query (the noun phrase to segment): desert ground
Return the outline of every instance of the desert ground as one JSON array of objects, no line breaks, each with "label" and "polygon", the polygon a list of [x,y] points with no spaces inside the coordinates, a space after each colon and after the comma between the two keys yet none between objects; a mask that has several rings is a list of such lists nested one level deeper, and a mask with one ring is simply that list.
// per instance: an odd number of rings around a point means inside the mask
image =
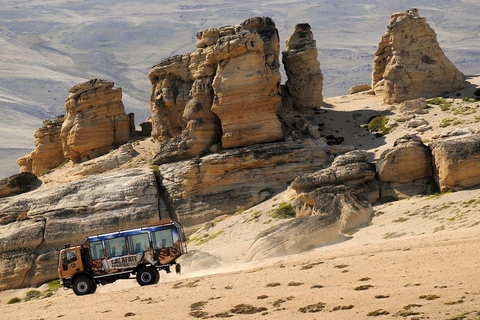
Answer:
[{"label": "desert ground", "polygon": [[[200,268],[201,263],[185,265],[181,275],[161,273],[160,283],[140,288],[134,278],[99,287],[95,294],[78,297],[70,290],[58,289],[51,297],[7,304],[14,296],[23,301],[30,288],[0,292],[0,311],[3,319],[117,319],[127,317],[134,319],[156,318],[161,319],[232,318],[247,319],[369,319],[376,317],[383,319],[480,319],[480,279],[477,268],[480,251],[480,205],[479,188],[461,191],[427,196],[418,196],[374,206],[375,215],[369,225],[349,232],[343,242],[294,255],[250,262],[244,260],[245,253],[259,232],[285,220],[271,218],[271,212],[282,203],[292,201],[296,193],[288,190],[257,206],[238,211],[235,215],[219,218],[193,235],[188,245],[189,252],[201,251],[216,257],[217,267]],[[324,125],[345,138],[345,143],[367,151],[375,159],[398,138],[410,130],[401,124],[385,137],[376,137],[359,127],[361,121],[377,113],[393,117],[397,109],[382,103],[381,98],[364,94],[325,99]],[[465,101],[480,84],[480,76],[466,78],[469,82],[464,90],[447,98],[453,107],[443,112],[438,106],[430,106],[424,117],[433,128],[419,135],[427,143],[440,133],[464,127],[477,128],[480,117],[479,101]],[[42,178],[45,186],[65,180],[65,171],[54,172]],[[147,153],[152,151],[151,141],[147,139],[133,143],[139,152]],[[456,119],[457,125],[441,126],[445,118]],[[35,289],[43,293],[49,287],[45,285]],[[126,165],[140,165],[133,160]]]}]

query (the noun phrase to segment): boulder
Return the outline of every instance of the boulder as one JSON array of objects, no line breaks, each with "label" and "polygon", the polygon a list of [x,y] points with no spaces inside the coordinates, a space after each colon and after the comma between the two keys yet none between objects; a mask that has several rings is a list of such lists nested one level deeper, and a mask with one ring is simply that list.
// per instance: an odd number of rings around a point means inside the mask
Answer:
[{"label": "boulder", "polygon": [[419,16],[417,9],[412,9],[391,15],[387,31],[383,34],[374,58],[374,66],[372,74],[372,86],[376,94],[383,94],[383,102],[391,104],[422,97],[435,97],[445,93],[457,91],[464,88],[463,74],[450,62],[438,44],[437,37],[433,29],[427,23],[425,18]]},{"label": "boulder", "polygon": [[411,182],[415,180],[430,176],[431,178],[432,174],[431,155],[428,147],[424,145],[421,138],[417,135],[408,134],[398,139],[394,143],[394,147],[385,151],[381,154],[380,158],[376,163],[376,168],[380,181],[388,181],[404,183]]},{"label": "boulder", "polygon": [[[143,226],[159,220],[159,202],[155,175],[151,172],[139,169],[132,169],[99,176],[91,177],[57,186],[40,188],[28,193],[0,199],[0,290],[37,285],[49,280],[57,278],[58,249],[66,243],[76,244],[89,235]],[[161,213],[164,217],[168,213]]]},{"label": "boulder", "polygon": [[329,168],[324,169],[311,173],[304,174],[298,177],[291,183],[291,187],[299,194],[312,191],[320,187],[329,186],[342,185],[350,187],[354,189],[356,193],[369,192],[365,194],[374,204],[378,199],[378,190],[372,189],[372,184],[375,178],[375,165],[368,162],[368,156],[366,152],[356,150],[344,154],[337,157]]},{"label": "boulder", "polygon": [[423,144],[422,140],[418,135],[412,134],[408,134],[394,141],[394,147],[383,152],[376,164],[377,175],[381,185],[381,198],[386,199],[400,199],[422,194],[430,194],[437,191],[433,178],[432,163],[431,154],[429,148]]},{"label": "boulder", "polygon": [[348,94],[354,94],[356,93],[368,91],[372,89],[373,88],[369,85],[365,84],[358,84],[360,85],[355,85],[350,88],[348,92]]},{"label": "boulder", "polygon": [[480,133],[475,134],[434,141],[429,146],[432,152],[434,173],[435,180],[442,193],[450,190],[455,191],[476,187],[480,185],[480,166],[478,165],[480,161]]},{"label": "boulder", "polygon": [[24,173],[17,174],[0,180],[0,198],[7,197],[23,193],[28,192],[31,188],[40,183],[40,181],[37,176],[29,172],[22,172]]},{"label": "boulder", "polygon": [[309,109],[322,106],[323,100],[322,90],[323,84],[323,74],[321,73],[320,64],[317,59],[318,53],[316,45],[310,25],[305,23],[295,25],[293,33],[286,41],[286,51],[282,52],[282,60],[288,80],[284,83],[288,93],[293,99],[291,103],[299,109]]},{"label": "boulder", "polygon": [[31,172],[37,175],[46,170],[56,168],[66,160],[63,153],[62,141],[60,135],[65,116],[58,116],[52,119],[47,119],[43,121],[43,127],[39,128],[34,134],[35,140],[35,150],[29,154],[17,160],[20,167],[20,172]]},{"label": "boulder", "polygon": [[405,113],[424,114],[428,113],[427,109],[426,111],[427,106],[426,99],[424,98],[417,98],[419,99],[409,100],[405,101],[399,104],[398,108],[399,112],[405,114]]},{"label": "boulder", "polygon": [[184,226],[196,229],[203,223],[224,214],[232,214],[242,208],[247,208],[259,203],[281,191],[286,189],[291,181],[304,172],[312,172],[321,168],[327,163],[327,152],[311,140],[299,141],[293,141],[264,144],[230,150],[224,150],[218,153],[194,159],[159,165],[159,177],[168,205]]},{"label": "boulder", "polygon": [[130,139],[130,125],[129,121],[130,117],[126,114],[122,100],[122,88],[113,88],[114,83],[104,80],[94,79],[72,87],[69,91],[70,94],[65,101],[65,109],[67,113],[61,129],[60,137],[61,135],[63,153],[64,157],[71,160],[76,163],[92,159],[106,153],[115,147],[125,143]]},{"label": "boulder", "polygon": [[266,230],[257,235],[246,255],[246,260],[249,261],[297,253],[321,246],[337,243],[349,239],[342,234],[354,228],[364,225],[370,221],[373,215],[373,208],[365,196],[355,194],[348,188],[344,186],[331,186],[319,188],[312,192],[300,195],[297,207],[297,212],[301,217],[286,222]]}]

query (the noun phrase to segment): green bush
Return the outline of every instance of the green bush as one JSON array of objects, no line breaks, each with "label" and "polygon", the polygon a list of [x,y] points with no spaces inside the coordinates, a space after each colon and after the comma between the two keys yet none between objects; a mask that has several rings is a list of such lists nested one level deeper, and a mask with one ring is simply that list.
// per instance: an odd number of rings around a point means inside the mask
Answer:
[{"label": "green bush", "polygon": [[296,213],[294,208],[293,208],[291,204],[288,204],[284,202],[283,202],[272,212],[272,217],[278,219],[286,219],[290,218],[295,217]]},{"label": "green bush", "polygon": [[6,303],[8,304],[12,304],[21,302],[21,299],[17,297],[15,297],[11,299]]},{"label": "green bush", "polygon": [[42,297],[42,293],[40,291],[36,290],[31,290],[27,292],[25,300],[26,301],[37,299],[41,298]]},{"label": "green bush", "polygon": [[393,128],[392,126],[387,126],[388,121],[388,117],[383,115],[379,115],[381,116],[377,116],[370,118],[366,126],[367,129],[372,132],[379,132],[384,135],[390,133]]},{"label": "green bush", "polygon": [[447,100],[443,97],[436,97],[438,98],[433,98],[425,101],[427,102],[425,103],[437,105],[448,104]]}]

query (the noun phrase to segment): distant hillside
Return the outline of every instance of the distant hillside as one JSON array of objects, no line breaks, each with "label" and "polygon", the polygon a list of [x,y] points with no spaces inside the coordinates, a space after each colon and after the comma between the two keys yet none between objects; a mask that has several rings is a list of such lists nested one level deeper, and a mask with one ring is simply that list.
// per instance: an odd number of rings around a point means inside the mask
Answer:
[{"label": "distant hillside", "polygon": [[476,45],[480,37],[480,3],[466,0],[462,1],[439,0],[433,4],[429,1],[402,1],[385,5],[385,1],[324,0],[315,2],[290,0],[278,1],[219,1],[214,4],[201,4],[194,0],[180,0],[173,5],[151,0],[102,1],[34,0],[28,2],[13,0],[2,4],[0,11],[0,153],[1,160],[0,179],[15,173],[17,152],[9,152],[13,148],[33,148],[33,133],[41,124],[42,119],[64,113],[63,104],[71,86],[92,78],[104,78],[112,81],[124,91],[124,103],[128,112],[135,112],[137,125],[150,114],[148,106],[150,87],[147,74],[153,64],[175,54],[190,52],[194,48],[195,32],[211,27],[237,23],[249,17],[266,15],[273,18],[279,31],[283,51],[285,39],[292,33],[294,25],[303,21],[310,23],[317,44],[322,71],[324,75],[324,96],[333,96],[346,94],[350,86],[360,83],[370,83],[373,56],[381,36],[386,29],[390,14],[416,6],[437,33],[439,42],[446,54],[464,74],[480,74],[480,48]]}]

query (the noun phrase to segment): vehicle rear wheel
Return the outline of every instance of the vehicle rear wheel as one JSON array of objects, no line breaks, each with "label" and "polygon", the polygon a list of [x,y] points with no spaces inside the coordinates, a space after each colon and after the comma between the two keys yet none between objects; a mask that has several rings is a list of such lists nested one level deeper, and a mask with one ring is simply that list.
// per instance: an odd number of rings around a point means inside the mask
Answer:
[{"label": "vehicle rear wheel", "polygon": [[92,280],[89,278],[85,276],[81,276],[77,278],[76,278],[73,283],[73,290],[76,295],[85,295],[90,294],[95,292],[94,284]]},{"label": "vehicle rear wheel", "polygon": [[156,277],[154,284],[157,284],[159,282],[160,278],[160,274],[158,270],[156,269],[154,269]]},{"label": "vehicle rear wheel", "polygon": [[137,272],[136,279],[138,283],[138,284],[142,286],[154,284],[157,279],[158,278],[159,278],[157,270],[150,267],[143,267]]},{"label": "vehicle rear wheel", "polygon": [[180,274],[181,272],[181,265],[180,264],[176,264],[175,266],[176,274]]}]

